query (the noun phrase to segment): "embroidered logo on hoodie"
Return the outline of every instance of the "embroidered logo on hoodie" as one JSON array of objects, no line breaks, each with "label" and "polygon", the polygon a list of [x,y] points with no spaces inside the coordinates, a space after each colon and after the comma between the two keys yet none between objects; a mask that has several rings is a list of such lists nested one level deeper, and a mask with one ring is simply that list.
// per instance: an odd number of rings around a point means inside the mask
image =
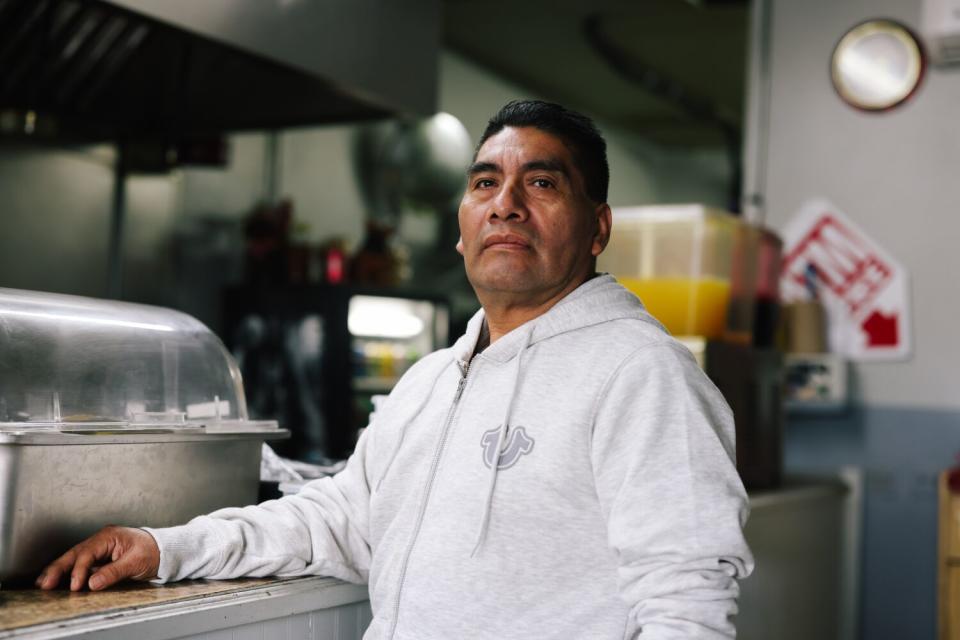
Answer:
[{"label": "embroidered logo on hoodie", "polygon": [[[499,456],[498,469],[506,469],[512,467],[522,455],[531,452],[535,441],[527,435],[523,427],[517,427],[511,430],[508,426],[504,445]],[[496,448],[500,427],[485,432],[481,439],[481,446],[483,450],[483,462],[489,469],[495,460]]]}]

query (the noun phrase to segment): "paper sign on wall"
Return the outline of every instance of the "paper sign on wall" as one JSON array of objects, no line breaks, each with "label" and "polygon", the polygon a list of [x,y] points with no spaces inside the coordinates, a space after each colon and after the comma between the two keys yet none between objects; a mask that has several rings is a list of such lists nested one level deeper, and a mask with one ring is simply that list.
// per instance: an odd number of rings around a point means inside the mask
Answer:
[{"label": "paper sign on wall", "polygon": [[804,205],[784,229],[784,260],[781,278],[781,294],[785,302],[810,299],[811,280],[827,312],[830,350],[854,360],[898,360],[908,358],[911,352],[910,312],[907,274],[903,266],[836,207],[826,200],[811,200]]}]

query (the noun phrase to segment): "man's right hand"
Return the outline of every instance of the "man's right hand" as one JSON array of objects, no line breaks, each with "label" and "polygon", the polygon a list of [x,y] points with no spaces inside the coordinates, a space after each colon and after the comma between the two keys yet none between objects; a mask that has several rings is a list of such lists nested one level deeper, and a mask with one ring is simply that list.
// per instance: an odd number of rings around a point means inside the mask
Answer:
[{"label": "man's right hand", "polygon": [[141,529],[113,526],[107,526],[89,538],[76,545],[45,568],[35,582],[36,586],[45,590],[55,589],[63,577],[70,574],[70,591],[79,591],[87,584],[92,591],[102,590],[124,579],[147,580],[157,577],[160,561],[160,551],[153,537]]}]

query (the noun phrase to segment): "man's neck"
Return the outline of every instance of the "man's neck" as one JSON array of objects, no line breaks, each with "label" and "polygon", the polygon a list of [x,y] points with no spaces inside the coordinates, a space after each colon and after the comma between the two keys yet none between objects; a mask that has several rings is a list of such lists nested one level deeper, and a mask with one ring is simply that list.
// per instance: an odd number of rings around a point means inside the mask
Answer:
[{"label": "man's neck", "polygon": [[489,343],[491,344],[514,329],[545,313],[562,299],[596,274],[595,273],[582,280],[575,282],[561,290],[556,294],[543,301],[531,303],[527,301],[519,302],[494,295],[483,295],[478,291],[478,296],[483,307],[486,322],[489,332]]},{"label": "man's neck", "polygon": [[495,305],[484,305],[485,316],[488,326],[490,343],[494,342],[514,329],[548,311],[559,300],[550,300],[545,304],[534,307],[499,307]]}]

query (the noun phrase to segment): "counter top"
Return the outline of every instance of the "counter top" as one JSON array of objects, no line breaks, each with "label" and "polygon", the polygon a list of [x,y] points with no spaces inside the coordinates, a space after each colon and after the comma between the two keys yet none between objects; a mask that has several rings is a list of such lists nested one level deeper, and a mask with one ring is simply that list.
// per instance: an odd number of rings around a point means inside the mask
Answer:
[{"label": "counter top", "polygon": [[779,488],[755,491],[749,491],[749,501],[752,510],[768,508],[801,501],[829,499],[845,495],[849,490],[848,486],[838,477],[809,477],[798,476],[787,478]]},{"label": "counter top", "polygon": [[51,591],[29,588],[0,590],[0,632],[20,627],[54,622],[86,615],[112,613],[140,608],[160,603],[202,598],[217,594],[228,593],[279,581],[267,579],[242,579],[225,581],[192,580],[166,585],[131,582],[100,592],[83,591],[73,592],[63,588]]},{"label": "counter top", "polygon": [[[366,587],[324,577],[303,577],[299,578],[253,578],[233,580],[197,580],[161,585],[131,582],[100,592],[71,592],[65,589],[43,591],[32,588],[0,590],[0,639],[35,637],[51,638],[71,636],[85,631],[154,623],[162,624],[164,619],[185,613],[198,614],[218,612],[208,617],[219,620],[227,617],[224,608],[230,608],[236,618],[259,617],[256,602],[272,607],[271,613],[279,616],[306,610],[327,608],[368,599]],[[274,606],[280,597],[285,604],[283,612]],[[135,637],[148,637],[154,634],[137,632]]]}]

